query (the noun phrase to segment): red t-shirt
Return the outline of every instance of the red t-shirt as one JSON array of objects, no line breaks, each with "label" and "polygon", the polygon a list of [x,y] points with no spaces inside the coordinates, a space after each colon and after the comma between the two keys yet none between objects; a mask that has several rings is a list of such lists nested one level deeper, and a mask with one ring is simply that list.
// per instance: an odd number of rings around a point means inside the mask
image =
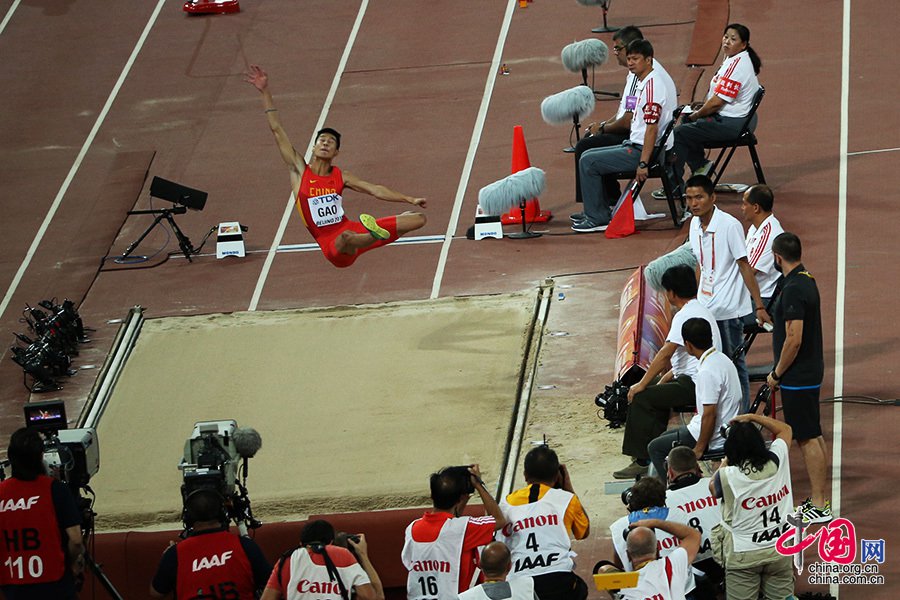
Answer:
[{"label": "red t-shirt", "polygon": [[[478,548],[493,541],[496,522],[494,518],[490,516],[470,517],[467,525],[462,547],[459,574],[459,593],[467,590],[479,563],[478,558]],[[411,532],[413,540],[417,542],[431,542],[436,540],[445,522],[454,516],[449,513],[443,512],[427,512],[419,519],[414,522]],[[479,582],[484,578],[480,575]]]},{"label": "red t-shirt", "polygon": [[176,598],[194,598],[207,594],[211,597],[253,598],[255,590],[253,572],[249,561],[241,545],[239,537],[227,531],[189,537],[176,545],[178,571],[176,581]]}]

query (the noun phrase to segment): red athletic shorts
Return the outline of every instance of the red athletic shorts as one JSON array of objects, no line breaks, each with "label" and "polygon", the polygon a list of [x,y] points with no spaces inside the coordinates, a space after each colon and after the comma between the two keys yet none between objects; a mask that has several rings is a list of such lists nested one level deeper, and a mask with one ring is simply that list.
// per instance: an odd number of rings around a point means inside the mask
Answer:
[{"label": "red athletic shorts", "polygon": [[396,215],[377,219],[377,224],[387,230],[390,235],[386,240],[378,240],[371,245],[357,250],[355,255],[350,255],[339,252],[335,246],[335,240],[343,232],[348,230],[357,233],[370,233],[359,221],[346,220],[320,229],[316,241],[322,250],[325,258],[338,268],[343,268],[351,266],[359,256],[368,251],[388,244],[398,239]]}]

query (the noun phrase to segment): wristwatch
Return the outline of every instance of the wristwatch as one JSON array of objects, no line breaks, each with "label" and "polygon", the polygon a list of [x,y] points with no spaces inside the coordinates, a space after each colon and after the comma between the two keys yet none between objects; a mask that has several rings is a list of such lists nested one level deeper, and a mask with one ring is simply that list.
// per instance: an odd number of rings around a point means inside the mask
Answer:
[{"label": "wristwatch", "polygon": [[638,168],[641,169],[645,169],[649,166],[648,165],[645,161],[640,161],[638,165]]},{"label": "wristwatch", "polygon": [[773,369],[770,374],[770,375],[774,381],[778,382],[782,379],[775,373],[777,372]]}]

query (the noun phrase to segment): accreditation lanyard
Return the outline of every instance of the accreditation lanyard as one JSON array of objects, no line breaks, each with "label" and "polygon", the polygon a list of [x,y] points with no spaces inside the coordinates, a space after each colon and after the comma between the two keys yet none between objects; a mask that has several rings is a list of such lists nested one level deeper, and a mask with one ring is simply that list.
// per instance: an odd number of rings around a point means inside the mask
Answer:
[{"label": "accreditation lanyard", "polygon": [[701,234],[700,247],[701,294],[710,298],[713,296],[716,263],[715,244],[715,232],[710,232],[711,240],[711,265],[707,270],[703,251],[705,235]]}]

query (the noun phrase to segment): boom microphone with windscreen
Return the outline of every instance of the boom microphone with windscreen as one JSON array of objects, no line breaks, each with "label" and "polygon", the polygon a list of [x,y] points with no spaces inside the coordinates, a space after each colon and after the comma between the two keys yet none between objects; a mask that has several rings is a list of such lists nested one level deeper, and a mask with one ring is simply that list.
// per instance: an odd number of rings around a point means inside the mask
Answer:
[{"label": "boom microphone with windscreen", "polygon": [[541,102],[541,114],[544,121],[549,124],[563,124],[573,120],[578,121],[590,115],[595,107],[595,100],[593,92],[590,88],[580,85],[547,97]]},{"label": "boom microphone with windscreen", "polygon": [[593,38],[575,42],[564,47],[561,54],[561,59],[564,67],[571,72],[583,72],[589,67],[595,67],[603,65],[608,57],[608,48],[606,44],[600,40]]},{"label": "boom microphone with windscreen", "polygon": [[545,190],[545,172],[537,167],[529,167],[486,186],[480,189],[478,197],[480,205],[488,215],[500,215],[523,202],[540,195]]}]

